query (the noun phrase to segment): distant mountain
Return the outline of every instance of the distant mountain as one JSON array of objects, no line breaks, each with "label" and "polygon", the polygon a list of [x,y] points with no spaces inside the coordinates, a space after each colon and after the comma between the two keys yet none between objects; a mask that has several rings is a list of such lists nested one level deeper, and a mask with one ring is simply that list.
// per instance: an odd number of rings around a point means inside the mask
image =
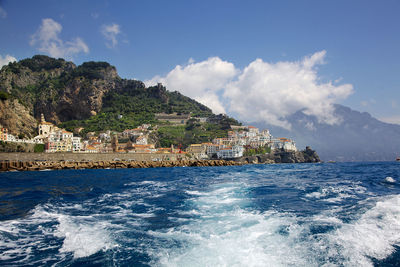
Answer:
[{"label": "distant mountain", "polygon": [[64,60],[41,55],[26,59],[3,66],[0,71],[0,124],[7,128],[15,135],[35,136],[36,130],[36,121],[40,119],[41,112],[45,115],[46,120],[69,129],[76,127],[84,127],[86,131],[115,130],[119,131],[129,128],[133,128],[143,123],[150,123],[155,121],[154,113],[192,113],[192,116],[201,116],[208,117],[214,115],[210,109],[194,100],[179,93],[167,91],[162,85],[147,87],[142,81],[123,79],[119,77],[115,67],[106,62],[86,62],[79,66]]},{"label": "distant mountain", "polygon": [[393,161],[396,157],[400,155],[400,125],[390,124],[382,122],[372,117],[369,113],[356,111],[344,106],[335,104],[335,115],[341,119],[341,123],[334,125],[330,125],[323,123],[319,123],[316,117],[307,115],[301,110],[286,118],[293,128],[289,131],[282,128],[269,125],[262,123],[255,123],[255,125],[261,128],[268,128],[274,136],[278,137],[283,136],[293,138],[299,148],[309,145],[318,152],[321,159],[326,161],[330,160],[339,161]]}]

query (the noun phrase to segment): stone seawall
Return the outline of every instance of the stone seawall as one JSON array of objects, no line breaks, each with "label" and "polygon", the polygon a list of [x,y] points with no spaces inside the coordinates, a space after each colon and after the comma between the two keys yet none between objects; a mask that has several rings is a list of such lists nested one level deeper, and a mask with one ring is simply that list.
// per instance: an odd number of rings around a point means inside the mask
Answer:
[{"label": "stone seawall", "polygon": [[198,167],[221,166],[229,166],[242,165],[242,163],[232,161],[220,160],[187,160],[165,161],[126,161],[121,160],[117,161],[0,161],[0,171],[29,171],[50,170],[73,169],[101,169],[124,168],[146,168],[169,167]]},{"label": "stone seawall", "polygon": [[37,170],[53,169],[57,170],[62,169],[90,169],[123,168],[140,168],[198,166],[229,166],[251,164],[295,163],[312,163],[321,162],[315,151],[308,147],[304,151],[294,152],[288,152],[280,151],[273,153],[261,155],[243,157],[232,160],[190,160],[183,154],[120,153],[0,153],[0,171],[11,171],[16,170],[20,171]]},{"label": "stone seawall", "polygon": [[0,161],[21,161],[25,162],[34,161],[117,161],[121,160],[130,161],[134,160],[137,161],[171,161],[187,159],[184,154],[173,154],[139,153],[21,153],[15,152],[17,153],[0,153]]}]

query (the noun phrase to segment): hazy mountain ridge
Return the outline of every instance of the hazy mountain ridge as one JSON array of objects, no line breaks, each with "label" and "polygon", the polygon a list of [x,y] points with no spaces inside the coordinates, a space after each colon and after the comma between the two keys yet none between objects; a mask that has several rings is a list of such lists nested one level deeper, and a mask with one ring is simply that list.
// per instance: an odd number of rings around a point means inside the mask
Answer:
[{"label": "hazy mountain ridge", "polygon": [[291,123],[292,128],[289,130],[263,123],[254,123],[260,127],[268,127],[275,136],[286,136],[294,139],[298,147],[309,145],[318,152],[322,160],[349,161],[390,161],[395,159],[400,153],[400,125],[391,124],[380,121],[372,117],[369,113],[356,111],[344,106],[336,104],[334,113],[342,121],[338,124],[331,125],[324,123],[319,123],[316,117],[307,115],[301,110],[287,117],[287,121]]}]

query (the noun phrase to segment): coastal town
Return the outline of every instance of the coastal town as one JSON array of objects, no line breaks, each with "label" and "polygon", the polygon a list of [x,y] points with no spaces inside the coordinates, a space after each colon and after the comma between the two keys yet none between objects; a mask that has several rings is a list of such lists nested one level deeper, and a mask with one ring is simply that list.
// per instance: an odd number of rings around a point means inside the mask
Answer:
[{"label": "coastal town", "polygon": [[[119,132],[108,130],[100,132],[90,132],[86,133],[86,138],[82,138],[79,133],[84,128],[77,128],[73,133],[58,127],[52,123],[45,120],[44,114],[41,114],[41,118],[38,124],[38,135],[30,139],[18,137],[9,133],[8,129],[4,128],[0,128],[0,141],[5,142],[35,144],[39,144],[44,146],[44,152],[49,153],[122,153],[167,154],[181,154],[185,155],[189,158],[198,160],[215,159],[232,159],[241,157],[250,151],[288,151],[296,152],[297,150],[294,140],[286,138],[274,138],[267,129],[261,131],[257,128],[253,126],[235,126],[231,125],[226,137],[216,138],[211,142],[191,144],[184,149],[180,146],[162,147],[157,147],[151,140],[150,136],[153,131],[157,129],[157,125],[143,124],[138,127],[133,129],[129,129]],[[157,121],[171,123],[175,125],[185,125],[189,119],[194,119],[200,123],[205,123],[208,118],[191,118],[190,114],[166,114],[156,114]]]}]

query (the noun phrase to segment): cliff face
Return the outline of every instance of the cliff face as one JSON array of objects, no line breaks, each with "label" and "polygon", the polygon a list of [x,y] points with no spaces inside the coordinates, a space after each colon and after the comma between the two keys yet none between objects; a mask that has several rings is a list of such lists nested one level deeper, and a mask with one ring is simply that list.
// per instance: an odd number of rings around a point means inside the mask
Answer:
[{"label": "cliff face", "polygon": [[20,134],[26,135],[28,137],[32,137],[36,135],[35,133],[36,131],[37,123],[31,112],[17,100],[8,99],[10,100],[0,101],[0,124],[4,127],[8,129],[11,133]]},{"label": "cliff face", "polygon": [[42,113],[47,115],[48,120],[57,124],[61,122],[72,120],[81,120],[97,114],[101,110],[103,102],[103,98],[106,93],[120,85],[115,68],[110,66],[100,71],[105,72],[99,79],[89,79],[83,76],[73,77],[64,77],[62,78],[67,79],[63,88],[58,88],[58,90],[44,90],[39,93],[38,98],[34,106],[34,112],[36,119]]},{"label": "cliff face", "polygon": [[307,146],[305,150],[301,151],[294,152],[276,151],[272,153],[254,156],[243,157],[236,160],[240,162],[257,163],[316,163],[321,161],[317,153],[309,147]]},{"label": "cliff face", "polygon": [[[202,112],[211,113],[211,110],[195,101],[179,94],[166,91],[165,87],[159,86],[146,88],[142,81],[121,79],[118,75],[115,67],[105,62],[86,62],[79,66],[61,59],[56,59],[45,56],[35,56],[30,59],[26,59],[3,66],[0,72],[0,91],[7,96],[0,99],[0,123],[15,135],[22,134],[31,136],[36,129],[36,120],[40,119],[41,112],[45,115],[47,121],[57,124],[65,122],[74,121],[71,127],[88,126],[86,122],[79,122],[93,117],[91,131],[98,124],[109,129],[115,129],[119,124],[124,123],[118,128],[133,127],[132,122],[140,122],[151,119],[151,114],[158,112]],[[132,116],[124,121],[115,121],[116,114],[126,114]],[[114,125],[108,125],[111,120]],[[183,110],[178,109],[183,106]]]}]

